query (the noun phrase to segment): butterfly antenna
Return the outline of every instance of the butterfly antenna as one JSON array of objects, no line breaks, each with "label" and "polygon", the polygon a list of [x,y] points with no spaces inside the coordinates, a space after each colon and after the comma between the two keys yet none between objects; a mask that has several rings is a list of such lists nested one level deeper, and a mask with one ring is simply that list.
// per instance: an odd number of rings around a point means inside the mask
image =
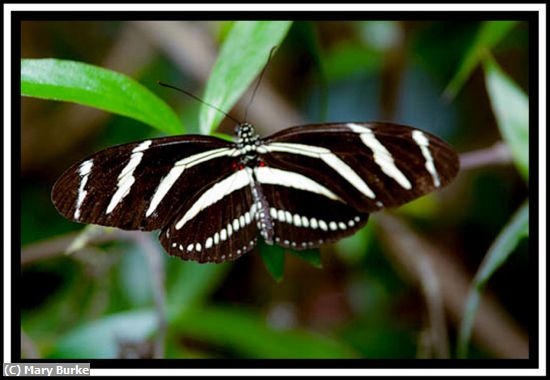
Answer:
[{"label": "butterfly antenna", "polygon": [[256,92],[260,84],[264,74],[270,62],[274,52],[277,47],[278,46],[273,46],[270,51],[267,61],[262,70],[258,80],[255,86],[250,99],[245,109],[244,119],[246,122],[247,118],[248,110],[254,98]]},{"label": "butterfly antenna", "polygon": [[158,81],[157,82],[158,84],[164,87],[170,88],[178,91],[183,93],[200,102],[201,103],[206,105],[220,112],[233,121],[238,124],[242,124],[242,123],[230,115],[219,108],[207,102],[206,102],[193,94],[187,91],[177,87]]}]

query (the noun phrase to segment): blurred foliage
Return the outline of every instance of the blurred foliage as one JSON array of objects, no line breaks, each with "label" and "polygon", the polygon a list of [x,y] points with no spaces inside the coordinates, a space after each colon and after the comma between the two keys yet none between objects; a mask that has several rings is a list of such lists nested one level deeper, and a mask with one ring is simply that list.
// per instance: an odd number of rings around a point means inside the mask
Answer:
[{"label": "blurred foliage", "polygon": [[529,175],[529,105],[527,96],[502,70],[491,57],[486,57],[484,61],[484,65],[487,87],[490,97],[492,106],[503,138],[509,147],[514,157],[515,163],[522,176],[528,181]]},{"label": "blurred foliage", "polygon": [[466,357],[468,345],[471,333],[473,323],[480,300],[481,292],[490,278],[499,267],[504,264],[509,256],[515,249],[521,240],[529,236],[529,205],[526,201],[516,213],[504,228],[488,251],[474,279],[466,304],[464,316],[460,329],[460,333],[457,350],[459,357]]},{"label": "blurred foliage", "polygon": [[453,98],[473,72],[476,66],[480,63],[487,52],[500,42],[506,35],[517,23],[517,21],[488,21],[480,24],[479,30],[475,38],[472,42],[470,47],[464,56],[457,72],[445,90],[445,96],[449,98]]},{"label": "blurred foliage", "polygon": [[[207,82],[203,100],[207,103],[212,104],[223,110],[230,110],[248,88],[254,79],[266,65],[271,50],[279,45],[284,38],[292,23],[277,21],[240,21],[234,23],[224,39],[221,50]],[[223,114],[205,104],[202,108],[199,117],[201,132],[208,134],[216,128],[223,118]]]},{"label": "blurred foliage", "polygon": [[[157,129],[137,128],[133,119],[115,116],[82,135],[74,132],[81,120],[63,129],[71,143],[61,147],[47,159],[35,157],[39,148],[24,151],[30,164],[21,171],[21,248],[83,228],[57,215],[48,195],[57,176],[75,160],[90,152],[111,145],[168,133],[179,133],[185,123],[187,133],[212,132],[223,117],[220,113],[160,88],[153,94],[137,83],[182,83],[196,94],[206,87],[204,100],[228,112],[261,71],[273,46],[277,45],[276,59],[284,64],[269,66],[265,78],[311,122],[386,119],[418,126],[444,138],[463,152],[484,147],[501,138],[509,144],[521,175],[528,173],[528,104],[524,89],[528,74],[528,24],[524,22],[433,21],[283,22],[217,22],[202,30],[222,46],[207,84],[201,83],[160,50],[130,78],[101,68],[105,54],[127,25],[123,22],[27,22],[22,24],[22,92],[27,95],[78,102],[139,120]],[[399,266],[385,254],[375,230],[376,215],[364,228],[352,236],[320,251],[290,252],[264,245],[236,262],[217,265],[201,265],[162,255],[166,278],[168,329],[165,345],[167,358],[359,358],[415,358],[418,354],[427,312],[420,290],[403,277]],[[127,349],[133,345],[137,356],[147,356],[158,331],[152,284],[154,280],[143,248],[128,242],[113,242],[87,247],[69,256],[59,254],[24,265],[21,274],[21,325],[43,358],[127,357]],[[509,275],[520,283],[528,277],[528,244],[515,245],[526,229],[524,209],[505,228],[504,224],[527,197],[527,186],[514,169],[485,167],[463,173],[446,190],[419,199],[394,212],[430,241],[463,264],[476,278],[473,289],[491,291],[517,321],[526,321],[530,309],[525,296],[510,287]],[[37,131],[34,121],[43,120],[54,128],[65,105],[24,97],[22,101],[22,138],[30,144]],[[86,62],[94,66],[55,59],[45,61],[57,76],[43,75],[33,64],[52,57]],[[470,347],[470,357],[493,357],[493,353],[462,338],[463,347]],[[82,91],[79,78],[89,78],[90,71],[97,80],[92,93]],[[59,136],[52,132],[39,146],[54,146]],[[52,80],[69,81],[70,91],[52,87]],[[456,97],[449,103],[442,95],[445,90]],[[68,66],[75,76],[59,77]],[[508,265],[513,252],[519,265]],[[475,316],[475,307],[470,307],[466,319]]]}]

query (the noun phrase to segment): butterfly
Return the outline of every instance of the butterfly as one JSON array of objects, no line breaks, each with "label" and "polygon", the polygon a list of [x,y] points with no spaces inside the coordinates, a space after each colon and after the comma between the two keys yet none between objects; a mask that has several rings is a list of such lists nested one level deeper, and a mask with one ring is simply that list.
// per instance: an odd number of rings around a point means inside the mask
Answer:
[{"label": "butterfly", "polygon": [[168,254],[188,260],[219,263],[236,259],[255,248],[260,236],[265,242],[296,250],[315,248],[351,235],[366,224],[370,213],[386,208],[398,206],[447,185],[459,171],[459,160],[452,147],[434,135],[409,126],[376,122],[349,122],[343,123],[313,124],[288,128],[262,139],[250,123],[239,123],[236,128],[237,140],[232,142],[209,136],[188,135],[157,138],[111,147],[96,153],[73,165],[56,182],[52,191],[52,201],[59,212],[70,220],[130,230],[160,230],[159,240]]}]

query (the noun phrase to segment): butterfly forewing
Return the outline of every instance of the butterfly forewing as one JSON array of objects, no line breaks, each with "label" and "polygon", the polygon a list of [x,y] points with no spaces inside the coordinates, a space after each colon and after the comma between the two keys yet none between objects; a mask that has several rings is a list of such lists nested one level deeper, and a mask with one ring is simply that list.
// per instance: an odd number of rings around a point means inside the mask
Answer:
[{"label": "butterfly forewing", "polygon": [[347,123],[311,125],[290,128],[268,137],[262,151],[262,155],[267,165],[297,172],[310,178],[335,192],[348,204],[363,212],[371,212],[386,207],[398,206],[445,185],[456,175],[459,165],[457,156],[450,146],[438,138],[428,133],[409,127],[399,125],[382,123]]},{"label": "butterfly forewing", "polygon": [[216,182],[231,171],[231,162],[232,144],[212,137],[196,136],[181,136],[153,139],[112,147],[99,152],[72,166],[59,179],[54,186],[52,193],[52,200],[56,207],[65,217],[83,223],[90,223],[127,229],[155,230],[166,226],[180,208],[184,208],[189,200],[203,188]]}]

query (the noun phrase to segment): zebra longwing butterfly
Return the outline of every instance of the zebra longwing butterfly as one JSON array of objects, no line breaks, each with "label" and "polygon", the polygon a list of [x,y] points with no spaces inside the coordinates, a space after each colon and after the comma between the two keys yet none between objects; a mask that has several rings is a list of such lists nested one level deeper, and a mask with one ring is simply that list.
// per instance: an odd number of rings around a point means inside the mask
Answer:
[{"label": "zebra longwing butterfly", "polygon": [[375,122],[308,125],[289,128],[261,139],[250,123],[237,125],[238,142],[233,143],[209,136],[189,135],[153,139],[111,147],[95,154],[72,166],[58,180],[52,189],[52,200],[59,212],[71,220],[131,230],[160,230],[160,241],[168,253],[186,260],[217,263],[236,259],[255,247],[259,233],[267,243],[297,250],[314,248],[353,234],[366,223],[370,212],[400,205],[448,184],[458,172],[459,164],[457,155],[447,143],[428,133],[407,126]]}]

